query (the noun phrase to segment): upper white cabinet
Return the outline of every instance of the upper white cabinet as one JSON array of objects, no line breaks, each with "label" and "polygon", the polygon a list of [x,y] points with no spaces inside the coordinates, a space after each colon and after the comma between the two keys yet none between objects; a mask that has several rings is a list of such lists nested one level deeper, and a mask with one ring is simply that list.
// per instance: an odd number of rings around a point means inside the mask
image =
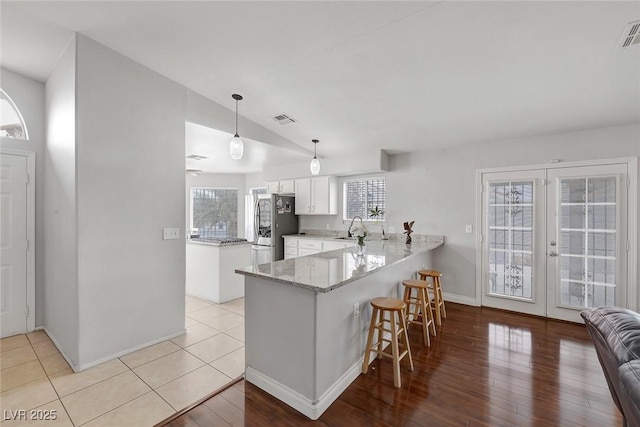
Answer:
[{"label": "upper white cabinet", "polygon": [[267,183],[267,192],[271,194],[292,194],[295,192],[294,183],[294,179],[290,180],[285,180],[270,182]]},{"label": "upper white cabinet", "polygon": [[295,209],[297,215],[318,215],[337,214],[337,181],[336,177],[330,176],[322,176],[318,177],[304,178],[295,180]]}]

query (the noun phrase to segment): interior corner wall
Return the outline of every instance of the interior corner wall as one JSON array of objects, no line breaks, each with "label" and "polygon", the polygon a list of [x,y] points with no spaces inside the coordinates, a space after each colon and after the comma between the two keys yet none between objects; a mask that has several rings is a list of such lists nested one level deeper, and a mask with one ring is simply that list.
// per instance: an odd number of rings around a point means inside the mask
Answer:
[{"label": "interior corner wall", "polygon": [[76,102],[75,96],[76,82],[76,46],[74,38],[69,44],[46,83],[46,150],[44,159],[44,235],[43,257],[44,285],[41,297],[44,303],[44,326],[51,337],[74,365],[79,362],[79,309],[77,269],[78,263],[78,243],[76,199],[77,194],[76,177]]},{"label": "interior corner wall", "polygon": [[5,69],[0,69],[0,85],[11,98],[22,115],[28,132],[29,140],[19,140],[1,137],[1,147],[34,152],[36,153],[35,190],[36,195],[35,208],[35,241],[33,246],[35,250],[35,309],[35,326],[44,326],[44,292],[45,288],[44,281],[45,277],[44,268],[44,196],[45,122],[45,84]]},{"label": "interior corner wall", "polygon": [[216,187],[223,188],[234,188],[238,190],[237,201],[238,205],[237,214],[237,227],[238,237],[245,238],[245,229],[244,225],[245,219],[245,203],[244,196],[249,193],[246,190],[246,178],[245,174],[214,174],[204,173],[196,176],[187,175],[185,192],[186,200],[186,223],[185,230],[187,230],[187,235],[190,228],[190,200],[191,188],[198,187],[212,188]]},{"label": "interior corner wall", "polygon": [[85,367],[184,331],[185,259],[185,239],[181,232],[179,240],[162,240],[162,229],[168,227],[182,228],[185,223],[185,120],[186,88],[82,35],[77,35],[77,182],[78,234],[78,271],[80,319],[80,368]]}]

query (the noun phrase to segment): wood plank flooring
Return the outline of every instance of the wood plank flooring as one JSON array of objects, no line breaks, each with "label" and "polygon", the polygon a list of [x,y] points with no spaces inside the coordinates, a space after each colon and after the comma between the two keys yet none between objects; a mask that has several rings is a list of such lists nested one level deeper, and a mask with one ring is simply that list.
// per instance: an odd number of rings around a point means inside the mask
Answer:
[{"label": "wood plank flooring", "polygon": [[447,303],[447,316],[428,349],[422,345],[421,330],[413,325],[410,329],[410,340],[415,368],[412,373],[402,366],[402,389],[394,389],[391,362],[386,359],[374,361],[367,375],[360,375],[317,421],[312,421],[246,381],[241,381],[167,424],[172,427],[243,426],[414,426],[622,426],[622,418],[612,400],[594,350],[584,326],[526,316],[489,309]]}]

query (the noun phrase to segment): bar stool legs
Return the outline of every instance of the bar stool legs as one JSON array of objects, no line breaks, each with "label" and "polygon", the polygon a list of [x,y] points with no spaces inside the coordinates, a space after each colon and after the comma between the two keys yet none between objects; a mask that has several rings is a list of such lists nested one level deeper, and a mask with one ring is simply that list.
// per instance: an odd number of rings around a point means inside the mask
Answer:
[{"label": "bar stool legs", "polygon": [[[375,298],[370,302],[373,308],[367,341],[362,369],[363,374],[367,373],[370,360],[370,356],[371,352],[375,352],[378,358],[387,357],[392,358],[393,363],[394,383],[394,387],[401,388],[400,361],[407,356],[409,371],[413,371],[413,363],[408,338],[404,312],[406,306],[404,302],[397,299],[380,297],[382,298]],[[389,342],[391,345],[391,355],[382,351],[382,342]],[[384,338],[384,332],[388,332],[392,335],[390,340]],[[377,329],[377,342],[373,343],[373,335]],[[389,329],[385,328],[385,323],[389,323]],[[389,319],[386,319],[385,313],[389,313]],[[402,352],[400,352],[400,343],[402,346]]]},{"label": "bar stool legs", "polygon": [[[427,284],[421,280],[405,280],[403,283],[405,290],[403,300],[406,304],[405,315],[405,320],[408,325],[412,323],[422,325],[424,345],[430,346],[430,339],[429,332],[435,336],[436,332],[435,324],[432,309],[428,299]],[[416,296],[412,296],[414,288],[416,291]]]},{"label": "bar stool legs", "polygon": [[[432,305],[436,313],[436,321],[437,325],[442,325],[442,318],[446,318],[446,311],[441,282],[442,273],[434,270],[420,270],[418,273],[420,277],[420,280],[427,281],[429,290],[433,292],[433,300],[430,299]],[[432,278],[433,284],[428,282],[428,278]]]}]

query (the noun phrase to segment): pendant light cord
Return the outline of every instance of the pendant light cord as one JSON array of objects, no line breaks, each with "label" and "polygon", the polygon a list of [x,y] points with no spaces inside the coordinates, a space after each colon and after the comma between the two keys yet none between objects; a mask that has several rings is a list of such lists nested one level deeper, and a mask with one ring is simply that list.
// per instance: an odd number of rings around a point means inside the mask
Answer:
[{"label": "pendant light cord", "polygon": [[235,122],[235,135],[237,138],[238,134],[238,101],[236,98],[235,102],[236,101]]}]

